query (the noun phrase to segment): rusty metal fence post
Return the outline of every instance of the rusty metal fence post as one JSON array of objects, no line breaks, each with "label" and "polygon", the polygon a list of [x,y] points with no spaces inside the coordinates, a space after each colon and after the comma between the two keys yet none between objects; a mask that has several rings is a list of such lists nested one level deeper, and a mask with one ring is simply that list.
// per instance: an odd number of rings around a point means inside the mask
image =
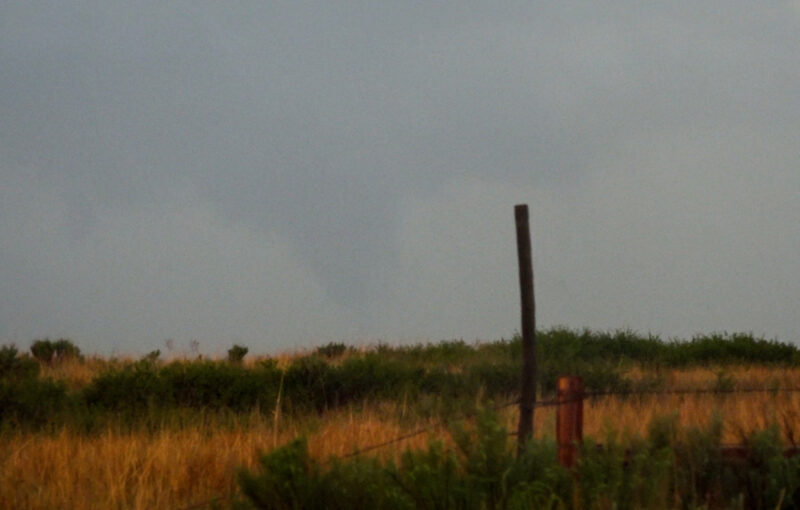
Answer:
[{"label": "rusty metal fence post", "polygon": [[560,403],[556,410],[556,435],[558,451],[558,460],[566,468],[573,469],[577,461],[579,446],[583,437],[583,407],[584,387],[582,379],[576,376],[563,376],[558,378],[557,387],[557,398]]}]

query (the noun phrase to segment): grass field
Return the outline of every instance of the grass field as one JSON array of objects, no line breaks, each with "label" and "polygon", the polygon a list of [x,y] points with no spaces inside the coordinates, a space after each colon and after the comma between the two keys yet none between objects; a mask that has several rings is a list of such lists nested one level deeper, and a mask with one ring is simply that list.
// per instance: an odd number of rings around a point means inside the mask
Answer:
[{"label": "grass field", "polygon": [[[67,410],[41,423],[29,423],[7,418],[0,432],[0,508],[73,508],[78,509],[123,508],[182,508],[214,499],[224,509],[230,498],[242,496],[236,477],[239,468],[256,469],[261,455],[300,436],[307,438],[309,456],[322,462],[332,457],[342,458],[358,449],[383,442],[429,426],[429,431],[362,455],[399,464],[406,449],[422,450],[437,439],[452,447],[451,427],[436,426],[444,416],[458,422],[461,409],[488,406],[514,398],[513,392],[479,390],[463,395],[451,395],[457,405],[406,386],[396,392],[363,393],[338,405],[310,409],[279,405],[289,385],[282,378],[271,409],[256,408],[234,411],[218,406],[212,408],[179,406],[165,410],[141,409],[144,418],[138,424],[133,414],[103,407],[101,419],[72,421],[59,419]],[[671,414],[681,426],[707,426],[715,415],[723,420],[722,443],[742,443],[758,431],[776,425],[785,444],[793,444],[800,435],[800,393],[778,391],[762,393],[702,394],[593,397],[585,402],[584,434],[602,441],[614,434],[623,445],[648,434],[648,425],[656,418]],[[704,362],[669,367],[629,360],[616,362],[615,375],[629,388],[656,382],[659,390],[710,388],[724,384],[733,387],[800,388],[800,367],[793,363],[729,362],[717,365]],[[83,391],[104,374],[114,373],[136,364],[139,360],[84,357],[41,366],[37,378],[62,383],[67,394]],[[438,366],[434,353],[451,362],[445,369],[456,377],[467,373],[474,346],[455,345],[435,352],[412,353],[430,366]],[[536,410],[535,437],[545,440],[553,437],[555,421],[553,407]],[[290,353],[273,358],[272,365],[284,371],[314,353]],[[366,353],[348,349],[325,361],[334,366],[347,366],[347,361],[363,357]],[[513,406],[499,412],[500,423],[509,431],[516,430],[517,410]],[[238,369],[255,370],[262,361],[251,359]],[[384,349],[384,356],[396,355]]]}]

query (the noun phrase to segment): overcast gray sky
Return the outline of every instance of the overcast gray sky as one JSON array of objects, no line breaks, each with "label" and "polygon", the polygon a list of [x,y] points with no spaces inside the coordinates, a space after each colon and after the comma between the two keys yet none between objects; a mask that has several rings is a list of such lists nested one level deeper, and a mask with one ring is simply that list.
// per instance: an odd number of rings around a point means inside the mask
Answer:
[{"label": "overcast gray sky", "polygon": [[539,326],[635,330],[668,338],[718,331],[745,331],[794,343],[800,336],[800,1],[558,2],[402,2],[26,1],[0,3],[0,342],[26,346],[36,337],[69,337],[87,352],[139,353],[163,347],[169,337],[182,349],[195,339],[203,352],[221,352],[236,341],[260,354],[342,340],[351,343],[507,338],[520,328],[513,205],[529,203]]}]

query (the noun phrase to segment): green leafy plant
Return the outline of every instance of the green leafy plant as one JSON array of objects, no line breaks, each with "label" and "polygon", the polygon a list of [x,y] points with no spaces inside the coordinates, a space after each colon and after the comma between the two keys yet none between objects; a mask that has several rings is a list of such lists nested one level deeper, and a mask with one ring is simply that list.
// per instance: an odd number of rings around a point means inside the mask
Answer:
[{"label": "green leafy plant", "polygon": [[46,364],[62,361],[68,359],[80,358],[80,349],[71,342],[73,341],[66,339],[61,339],[54,341],[47,339],[35,340],[32,344],[30,349],[33,356],[39,361]]},{"label": "green leafy plant", "polygon": [[258,471],[239,470],[237,477],[241,489],[247,500],[237,503],[236,508],[250,508],[284,510],[316,509],[321,508],[340,510],[402,509],[409,510],[413,508],[375,460],[353,459],[347,462],[331,461],[327,466],[309,457],[305,439],[299,438],[261,457]]},{"label": "green leafy plant", "polygon": [[20,356],[16,346],[2,346],[0,349],[0,380],[17,381],[36,378],[40,369],[39,364],[27,356]]},{"label": "green leafy plant", "polygon": [[55,352],[53,344],[50,340],[46,339],[44,340],[35,340],[31,346],[30,350],[34,358],[43,363],[50,363],[52,360]]},{"label": "green leafy plant", "polygon": [[50,380],[40,380],[36,378],[28,378],[17,381],[0,380],[0,422],[6,423],[11,422],[18,424],[37,427],[45,425],[55,419],[67,406],[68,398],[65,385],[63,383]]},{"label": "green leafy plant", "polygon": [[241,364],[245,356],[248,352],[248,348],[244,346],[237,345],[233,345],[227,352],[227,358],[230,363]]},{"label": "green leafy plant", "polygon": [[347,352],[348,348],[344,343],[338,342],[331,342],[325,345],[317,347],[316,353],[327,358],[335,358],[340,356]]}]

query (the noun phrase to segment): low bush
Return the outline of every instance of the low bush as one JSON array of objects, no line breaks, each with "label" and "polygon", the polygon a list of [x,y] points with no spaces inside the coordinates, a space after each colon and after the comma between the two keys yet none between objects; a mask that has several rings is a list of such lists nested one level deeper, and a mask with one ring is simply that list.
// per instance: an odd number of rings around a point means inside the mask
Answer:
[{"label": "low bush", "polygon": [[173,403],[171,392],[160,375],[158,367],[146,360],[118,369],[109,370],[94,378],[91,382],[82,392],[82,396],[88,407],[102,411],[125,412],[133,417],[149,407],[162,407]]},{"label": "low bush", "polygon": [[305,439],[298,439],[260,458],[260,472],[253,473],[242,468],[238,474],[238,482],[247,500],[234,505],[239,509],[258,508],[280,510],[292,510],[325,508],[337,510],[360,509],[364,510],[398,508],[409,510],[415,508],[407,502],[376,461],[354,459],[347,462],[340,462],[333,459],[327,466],[309,457]]},{"label": "low bush", "polygon": [[73,341],[66,339],[61,339],[54,341],[47,339],[35,340],[32,344],[30,349],[32,354],[38,361],[48,364],[61,361],[68,359],[80,358],[80,349],[71,342]]},{"label": "low bush", "polygon": [[233,345],[232,348],[227,351],[227,358],[228,362],[238,364],[242,363],[245,356],[248,352],[248,348],[243,346],[237,345]]},{"label": "low bush", "polygon": [[[568,489],[569,474],[548,458],[556,450],[532,445],[519,460],[513,455],[507,434],[493,413],[485,412],[479,414],[477,428],[473,432],[458,431],[458,450],[447,448],[440,442],[432,442],[427,450],[405,452],[398,463],[380,464],[377,460],[357,458],[345,461],[333,459],[323,462],[310,458],[304,439],[296,440],[262,457],[257,472],[240,469],[238,481],[248,501],[240,503],[239,508],[296,509],[317,508],[446,509],[477,509],[526,508],[541,502],[563,500],[555,491]],[[536,480],[529,480],[527,476],[541,476]]]},{"label": "low bush", "polygon": [[338,357],[342,355],[348,351],[348,347],[344,343],[338,342],[331,342],[326,345],[317,347],[316,354],[328,358],[334,358]]},{"label": "low bush", "polygon": [[63,383],[55,382],[49,379],[42,380],[37,377],[39,373],[39,363],[25,355],[20,355],[15,346],[3,346],[0,350],[0,424],[7,424],[11,423],[28,426],[41,426],[55,419],[57,415],[63,411],[67,404],[67,394],[66,387]]},{"label": "low bush", "polygon": [[159,367],[145,360],[123,368],[109,371],[95,378],[83,391],[83,398],[89,408],[109,411],[139,413],[146,409],[178,407],[215,410],[225,408],[240,413],[257,407],[267,411],[274,406],[280,373],[274,366],[262,365],[254,369],[246,369],[241,366],[202,360],[186,362],[175,362]]},{"label": "low bush", "polygon": [[176,405],[186,407],[218,409],[225,408],[240,412],[258,407],[265,411],[273,408],[276,397],[279,372],[262,367],[255,369],[246,369],[240,366],[208,361],[197,361],[195,362],[175,362],[163,367],[159,374],[170,393],[169,397]]},{"label": "low bush", "polygon": [[[518,394],[521,366],[521,340],[518,336],[507,341],[471,345],[459,340],[397,347],[381,344],[371,351],[340,357],[350,349],[336,342],[318,348],[315,353],[294,359],[287,367],[279,369],[276,360],[265,360],[246,367],[242,362],[248,348],[235,345],[228,351],[227,363],[200,359],[167,363],[158,362],[160,351],[153,351],[137,362],[112,363],[85,386],[71,391],[68,396],[93,413],[117,413],[135,419],[145,409],[193,408],[245,412],[257,408],[269,413],[273,408],[280,388],[282,409],[289,412],[317,412],[370,399],[418,401],[420,416],[458,412],[474,404],[477,395],[500,402]],[[555,328],[537,333],[539,391],[548,399],[555,391],[556,379],[562,375],[580,375],[588,392],[656,391],[666,385],[659,368],[715,363],[719,375],[714,388],[725,392],[736,388],[736,382],[725,369],[727,363],[753,362],[770,364],[798,362],[798,348],[741,334],[697,337],[688,342],[664,342],[653,336],[640,336],[630,332],[600,333]],[[0,379],[10,384],[37,377],[40,363],[51,364],[81,354],[69,340],[36,340],[30,348],[35,359],[18,353],[13,346],[0,349]],[[633,381],[623,376],[633,363],[647,366],[655,373]]]},{"label": "low bush", "polygon": [[2,346],[0,349],[0,380],[16,382],[38,377],[40,367],[38,363],[27,356],[20,356],[16,346]]},{"label": "low bush", "polygon": [[63,383],[53,381],[49,379],[26,378],[18,381],[0,380],[0,423],[39,427],[56,420],[68,405],[68,399],[66,387]]},{"label": "low bush", "polygon": [[[579,360],[593,363],[599,361],[615,363],[632,362],[653,366],[683,367],[697,365],[747,363],[789,365],[800,363],[800,350],[794,345],[756,337],[746,333],[698,335],[688,341],[678,340],[664,341],[653,335],[642,336],[627,330],[618,331],[614,333],[570,330],[566,328],[555,328],[537,333],[537,349],[541,360]],[[512,343],[520,340],[516,336]]]}]

